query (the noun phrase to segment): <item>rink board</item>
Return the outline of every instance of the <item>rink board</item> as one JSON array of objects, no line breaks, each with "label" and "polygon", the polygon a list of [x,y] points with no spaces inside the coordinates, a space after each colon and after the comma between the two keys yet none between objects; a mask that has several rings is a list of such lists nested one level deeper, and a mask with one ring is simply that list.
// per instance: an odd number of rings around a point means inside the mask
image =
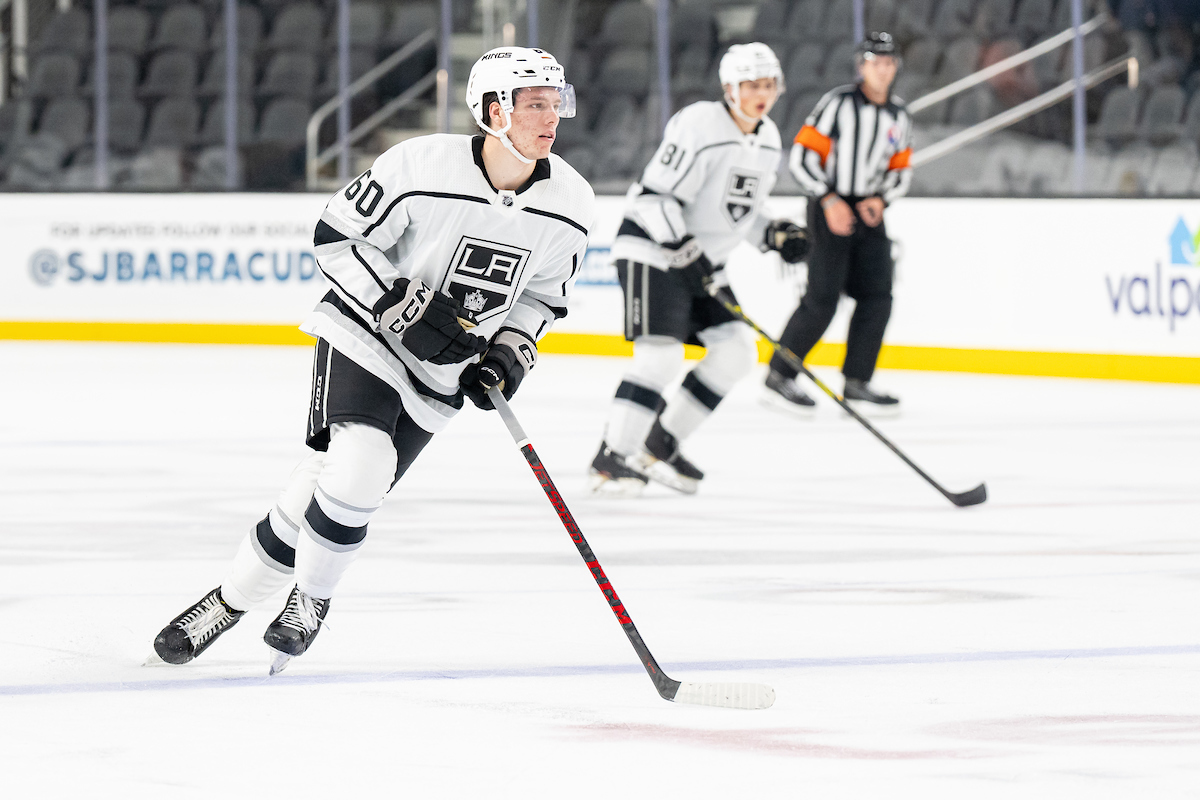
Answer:
[{"label": "rink board", "polygon": [[[898,258],[894,309],[880,366],[888,368],[1112,378],[1200,383],[1200,200],[1066,200],[904,199],[887,212]],[[15,339],[311,344],[295,327],[327,287],[313,258],[311,231],[328,197],[324,194],[6,195],[0,225],[6,246],[0,266],[0,338]],[[621,336],[623,304],[607,254],[620,219],[622,197],[599,197],[588,255],[567,316],[542,343],[545,352],[624,355],[631,349]],[[746,244],[729,261],[732,283],[744,308],[766,331],[779,332],[803,290],[804,274]],[[839,364],[852,303],[846,302],[810,363]],[[775,214],[803,219],[803,199],[781,198],[771,202]]]}]

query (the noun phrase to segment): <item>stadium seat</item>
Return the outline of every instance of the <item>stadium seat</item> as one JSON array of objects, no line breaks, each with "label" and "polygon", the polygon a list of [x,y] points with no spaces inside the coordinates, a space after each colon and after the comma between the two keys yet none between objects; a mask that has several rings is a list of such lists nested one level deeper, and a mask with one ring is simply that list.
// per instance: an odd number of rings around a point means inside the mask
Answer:
[{"label": "stadium seat", "polygon": [[[1060,0],[1056,5],[1049,32],[1050,34],[1057,33],[1066,29],[1072,27],[1072,2]],[[1107,0],[1082,0],[1083,22],[1088,21],[1103,11],[1107,10]]]},{"label": "stadium seat", "polygon": [[[223,49],[213,52],[210,58],[202,80],[197,90],[197,94],[202,97],[223,96],[225,92],[226,62],[226,55]],[[238,61],[237,90],[240,97],[248,97],[252,96],[255,80],[254,62],[251,56],[239,52]]]},{"label": "stadium seat", "polygon": [[601,28],[594,45],[601,48],[647,48],[652,46],[655,28],[655,16],[653,10],[637,0],[623,0],[611,6],[605,15]]},{"label": "stadium seat", "polygon": [[43,191],[49,188],[56,188],[60,175],[60,171],[69,153],[68,146],[52,134],[42,134],[27,140],[17,147],[9,163],[4,186],[5,190],[30,191]]},{"label": "stadium seat", "polygon": [[977,124],[995,115],[1000,109],[993,90],[985,84],[958,95],[952,102],[953,104],[948,120],[950,124],[961,126],[969,126]]},{"label": "stadium seat", "polygon": [[1147,181],[1154,164],[1155,150],[1144,143],[1135,143],[1117,153],[1113,159],[1110,170],[1101,188],[1104,194],[1115,196],[1137,196],[1145,193]]},{"label": "stadium seat", "polygon": [[891,32],[895,31],[897,22],[897,7],[896,0],[869,0],[865,15],[865,30],[870,31],[884,31]]},{"label": "stadium seat", "polygon": [[1184,112],[1185,96],[1181,87],[1175,85],[1156,88],[1146,102],[1138,132],[1139,138],[1157,145],[1165,145],[1177,140],[1183,135],[1183,127],[1181,121]]},{"label": "stadium seat", "polygon": [[976,14],[974,29],[975,33],[986,40],[995,40],[1012,34],[1014,29],[1013,23],[1015,0],[982,0]]},{"label": "stadium seat", "polygon": [[593,170],[596,159],[594,151],[586,146],[578,145],[565,151],[562,155],[565,161],[577,171],[586,179],[590,179],[593,174]]},{"label": "stadium seat", "polygon": [[757,13],[752,31],[753,36],[756,41],[769,42],[776,41],[784,37],[791,5],[787,0],[765,0],[757,7]]},{"label": "stadium seat", "polygon": [[21,141],[28,136],[32,128],[34,116],[34,104],[28,100],[16,99],[0,104],[0,150],[7,154],[13,143]]},{"label": "stadium seat", "polygon": [[1158,152],[1154,165],[1146,179],[1145,188],[1148,194],[1158,196],[1184,196],[1190,193],[1192,184],[1200,169],[1200,160],[1197,156],[1195,145],[1188,144],[1164,148]]},{"label": "stadium seat", "polygon": [[109,50],[129,53],[140,57],[146,50],[152,23],[151,15],[146,9],[136,6],[118,6],[109,10],[107,33]]},{"label": "stadium seat", "polygon": [[[226,175],[226,150],[222,147],[215,146],[203,149],[196,158],[195,166],[190,177],[187,182],[187,187],[193,191],[216,191],[225,189]],[[239,168],[238,174],[241,175],[241,158],[238,154]]]},{"label": "stadium seat", "polygon": [[829,54],[823,75],[826,91],[837,86],[854,83],[857,77],[857,70],[855,58],[856,44],[850,40],[834,47]]},{"label": "stadium seat", "polygon": [[1013,25],[1014,31],[1022,40],[1027,45],[1044,38],[1055,31],[1050,31],[1054,0],[1020,0],[1015,13]]},{"label": "stadium seat", "polygon": [[928,80],[925,76],[914,74],[909,74],[905,72],[900,74],[893,87],[892,93],[907,104],[929,93]]},{"label": "stadium seat", "polygon": [[950,44],[946,49],[940,64],[933,78],[933,85],[940,87],[945,86],[976,71],[980,60],[981,46],[979,42],[972,37],[963,37]]},{"label": "stadium seat", "polygon": [[271,101],[263,111],[256,139],[260,142],[287,144],[299,144],[304,142],[306,128],[311,112],[309,104],[305,101],[289,97],[283,97]]},{"label": "stadium seat", "polygon": [[609,98],[605,103],[594,122],[593,129],[593,139],[597,142],[607,143],[615,139],[620,139],[624,137],[626,131],[633,130],[638,122],[638,110],[636,102],[630,97],[626,95],[617,95]]},{"label": "stadium seat", "polygon": [[[1085,73],[1095,69],[1104,63],[1107,51],[1107,42],[1096,32],[1084,39],[1084,63],[1083,68]],[[1062,48],[1063,57],[1060,65],[1058,79],[1059,83],[1071,80],[1074,76],[1074,62],[1072,47]]]},{"label": "stadium seat", "polygon": [[[692,3],[679,6],[672,10],[670,23],[671,45],[673,54],[688,50],[704,50],[710,60],[717,46],[717,31],[711,8],[704,4]],[[777,40],[783,25],[779,25],[773,38]],[[755,37],[760,42],[768,39]]]},{"label": "stadium seat", "polygon": [[911,43],[904,52],[904,67],[900,77],[913,75],[919,76],[927,83],[931,82],[936,71],[942,55],[942,46],[935,39],[921,39]]},{"label": "stadium seat", "polygon": [[383,38],[383,46],[394,51],[429,29],[438,30],[440,16],[435,2],[408,2],[400,5],[394,12],[387,32]]},{"label": "stadium seat", "polygon": [[117,188],[148,191],[169,191],[181,189],[183,185],[182,152],[177,147],[154,147],[145,149],[135,155],[129,165],[128,170]]},{"label": "stadium seat", "polygon": [[91,118],[91,104],[83,99],[72,97],[64,97],[55,99],[48,103],[41,116],[38,126],[38,135],[51,134],[58,138],[70,151],[82,146],[89,139]]},{"label": "stadium seat", "polygon": [[932,32],[930,21],[933,15],[935,0],[899,0],[896,15],[896,36],[899,41],[906,43],[929,36]]},{"label": "stadium seat", "polygon": [[1200,140],[1200,90],[1193,93],[1184,115],[1182,126],[1181,136],[1185,141],[1195,143]]},{"label": "stadium seat", "polygon": [[[225,143],[225,104],[223,98],[211,104],[207,111],[198,139],[197,144],[204,146],[221,145]],[[254,104],[242,99],[238,104],[237,126],[239,143],[247,143],[253,140],[256,118]]]},{"label": "stadium seat", "polygon": [[91,53],[93,42],[91,16],[88,10],[77,5],[66,11],[55,14],[46,25],[31,48],[31,54],[36,55],[48,52],[64,52],[73,54],[78,57],[86,57]]},{"label": "stadium seat", "polygon": [[786,39],[795,42],[822,42],[823,23],[826,12],[826,0],[800,0],[794,7],[788,18],[786,32]]},{"label": "stadium seat", "polygon": [[154,37],[150,45],[151,50],[173,49],[190,51],[198,55],[208,50],[208,27],[203,11],[199,6],[187,4],[177,4],[166,9],[159,21]]},{"label": "stadium seat", "polygon": [[1140,90],[1132,90],[1125,86],[1116,86],[1104,99],[1099,118],[1091,132],[1093,136],[1114,145],[1122,144],[1134,138],[1138,132],[1137,122],[1143,95]]},{"label": "stadium seat", "polygon": [[168,97],[157,104],[151,114],[145,141],[146,146],[192,146],[195,142],[201,119],[199,104],[189,97]]},{"label": "stadium seat", "polygon": [[[338,94],[339,76],[337,54],[333,52],[325,61],[326,68],[324,78],[316,90],[316,97],[319,102],[323,102]],[[349,54],[350,68],[350,82],[362,76],[376,65],[376,51],[373,47],[369,49],[352,49]],[[354,98],[355,104],[366,101],[375,104],[375,94],[369,86],[363,93]]]},{"label": "stadium seat", "polygon": [[1058,194],[1063,183],[1069,180],[1073,157],[1070,148],[1060,142],[1044,142],[1034,146],[1030,155],[1027,169],[1024,180],[1024,193],[1039,196],[1050,196]]},{"label": "stadium seat", "polygon": [[183,50],[166,50],[155,56],[148,67],[146,78],[139,90],[139,96],[150,98],[170,96],[176,97],[193,95],[197,84],[198,70],[197,58],[194,53]]},{"label": "stadium seat", "polygon": [[976,0],[941,0],[931,20],[931,28],[933,35],[944,41],[948,41],[960,38],[971,33],[974,23]]},{"label": "stadium seat", "polygon": [[[239,53],[253,53],[257,51],[261,41],[263,29],[263,18],[260,9],[255,6],[242,4],[238,8],[237,42]],[[212,28],[212,34],[209,44],[209,49],[215,52],[223,52],[225,43],[225,21],[223,12],[216,14]]]},{"label": "stadium seat", "polygon": [[265,45],[266,49],[274,51],[298,51],[314,55],[321,49],[325,20],[321,8],[310,2],[300,2],[287,5],[275,19]]},{"label": "stadium seat", "polygon": [[[675,60],[675,74],[672,78],[671,87],[675,94],[688,92],[703,91],[709,88],[706,83],[712,61],[710,48],[706,46],[693,44],[683,50]],[[791,84],[789,79],[787,88],[791,89]]]},{"label": "stadium seat", "polygon": [[75,56],[66,52],[50,52],[42,55],[36,60],[26,88],[26,95],[33,98],[43,98],[69,96],[74,95],[79,86],[81,74],[80,64]]},{"label": "stadium seat", "polygon": [[1011,194],[1025,182],[1026,169],[1029,157],[1029,148],[1024,142],[1007,139],[1000,139],[987,151],[975,189],[979,193],[998,196]]},{"label": "stadium seat", "polygon": [[821,27],[822,37],[828,41],[851,41],[854,37],[854,8],[852,2],[832,2],[826,8]]},{"label": "stadium seat", "polygon": [[[372,51],[377,49],[382,39],[385,29],[383,8],[376,2],[352,2],[349,11],[349,32],[350,48],[360,50],[368,49]],[[330,17],[328,34],[326,38],[327,49],[332,50],[337,47],[338,27],[338,15],[335,11]]]},{"label": "stadium seat", "polygon": [[622,48],[614,51],[606,59],[602,65],[596,80],[596,88],[608,94],[623,94],[644,97],[649,90],[651,78],[651,52],[645,49]]},{"label": "stadium seat", "polygon": [[132,99],[114,101],[110,103],[108,119],[109,129],[108,134],[110,147],[115,153],[130,154],[140,149],[145,121],[145,107],[139,102]]},{"label": "stadium seat", "polygon": [[785,76],[788,92],[802,92],[807,90],[827,88],[823,76],[825,65],[825,47],[820,44],[810,42],[802,45],[793,53],[787,64]]},{"label": "stadium seat", "polygon": [[[107,61],[107,76],[108,96],[110,100],[124,99],[132,99],[135,95],[139,78],[139,69],[137,59],[131,54],[118,52],[109,54]],[[95,96],[95,77],[93,68],[93,73],[89,74],[87,83],[84,88],[83,93],[88,96]]]},{"label": "stadium seat", "polygon": [[308,100],[312,96],[316,85],[317,73],[317,61],[314,55],[306,52],[282,51],[274,55],[268,63],[262,79],[259,83],[256,92],[257,96],[265,98],[282,96]]}]

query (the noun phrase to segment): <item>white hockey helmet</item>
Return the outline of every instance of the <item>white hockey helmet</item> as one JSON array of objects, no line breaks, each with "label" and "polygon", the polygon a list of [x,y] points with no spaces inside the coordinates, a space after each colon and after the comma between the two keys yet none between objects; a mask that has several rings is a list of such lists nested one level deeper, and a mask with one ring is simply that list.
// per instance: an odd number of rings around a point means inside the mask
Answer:
[{"label": "white hockey helmet", "polygon": [[[555,111],[561,119],[575,116],[576,108],[574,87],[566,82],[563,68],[552,54],[540,49],[519,47],[501,47],[488,51],[472,66],[467,85],[466,100],[476,124],[489,134],[497,136],[516,157],[525,163],[533,162],[516,151],[506,135],[511,126],[516,94],[518,89],[540,87],[557,89],[560,102]],[[484,97],[493,91],[505,115],[504,126],[497,129],[484,124]],[[497,120],[489,120],[494,126]]]},{"label": "white hockey helmet", "polygon": [[763,78],[776,78],[779,96],[785,92],[785,84],[783,72],[779,59],[768,45],[758,42],[746,44],[736,44],[731,46],[721,59],[718,70],[718,77],[721,84],[730,88],[726,93],[726,101],[740,116],[740,104],[739,87],[741,82],[757,80]]}]

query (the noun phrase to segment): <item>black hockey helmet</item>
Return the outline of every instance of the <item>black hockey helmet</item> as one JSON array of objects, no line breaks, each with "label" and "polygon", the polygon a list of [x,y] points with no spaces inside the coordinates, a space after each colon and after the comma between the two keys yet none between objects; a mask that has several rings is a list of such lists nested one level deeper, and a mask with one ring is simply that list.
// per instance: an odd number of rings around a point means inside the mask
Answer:
[{"label": "black hockey helmet", "polygon": [[870,59],[879,56],[891,56],[899,63],[900,56],[894,38],[888,32],[871,32],[856,46],[856,58],[861,61]]}]

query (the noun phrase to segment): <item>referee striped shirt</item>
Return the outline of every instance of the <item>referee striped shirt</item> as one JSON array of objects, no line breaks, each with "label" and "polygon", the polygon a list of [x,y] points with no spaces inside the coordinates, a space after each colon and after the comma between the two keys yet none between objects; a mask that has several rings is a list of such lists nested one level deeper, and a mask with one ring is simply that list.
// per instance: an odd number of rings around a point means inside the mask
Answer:
[{"label": "referee striped shirt", "polygon": [[848,199],[880,196],[886,204],[904,195],[911,181],[911,118],[898,100],[891,96],[885,105],[876,105],[866,98],[858,85],[835,88],[822,98],[797,135],[789,159],[789,168],[809,196],[821,197],[833,192]]}]

